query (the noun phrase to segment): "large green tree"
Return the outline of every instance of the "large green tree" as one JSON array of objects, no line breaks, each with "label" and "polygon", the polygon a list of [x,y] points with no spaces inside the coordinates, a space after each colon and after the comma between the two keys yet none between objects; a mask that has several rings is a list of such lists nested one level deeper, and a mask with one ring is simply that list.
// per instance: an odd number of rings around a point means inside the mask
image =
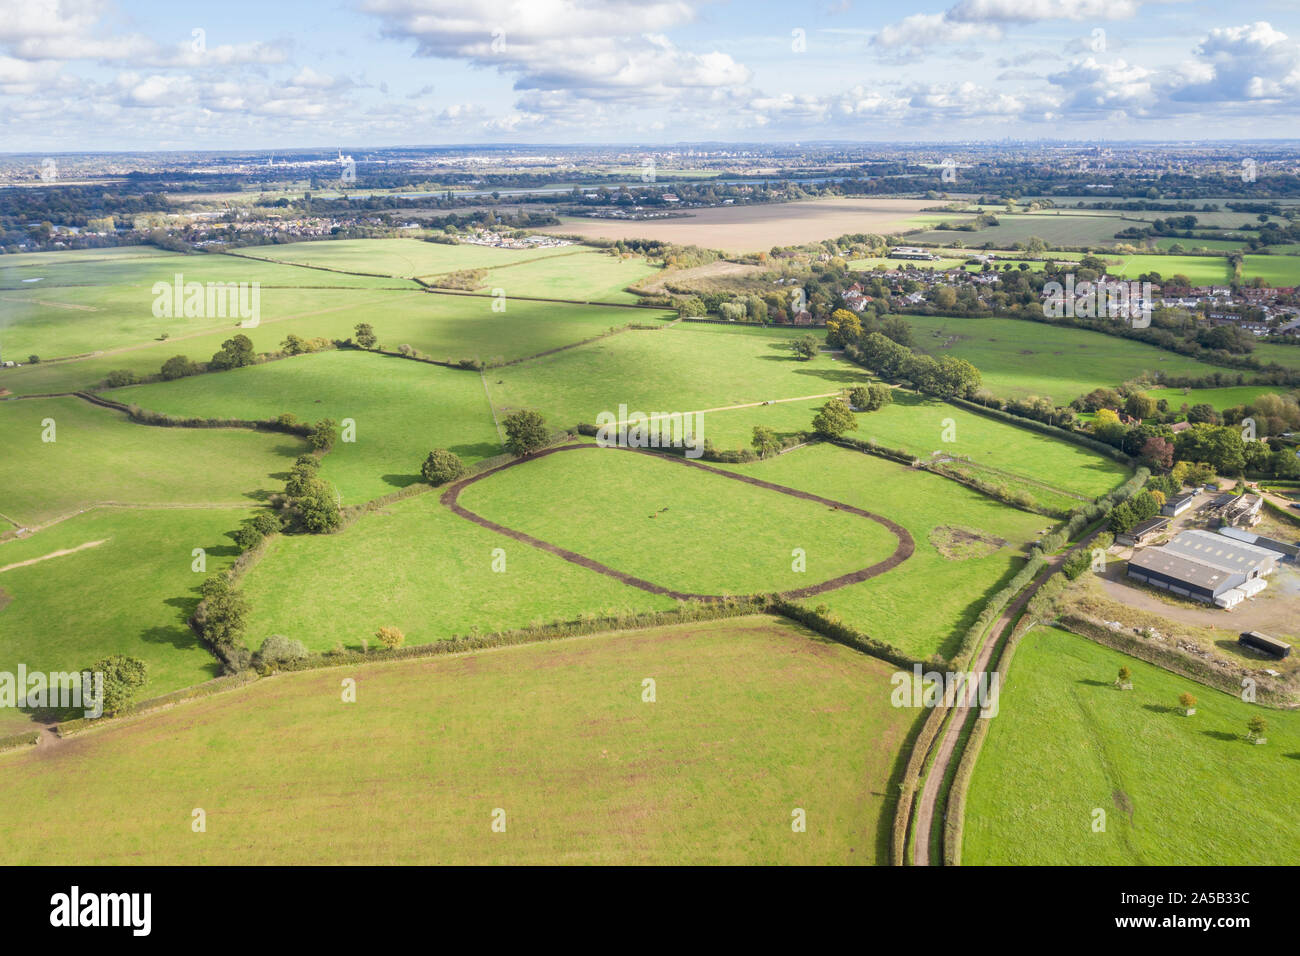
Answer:
[{"label": "large green tree", "polygon": [[504,420],[503,425],[506,432],[506,449],[517,457],[523,457],[544,447],[550,439],[543,416],[535,410],[523,409],[508,415]]},{"label": "large green tree", "polygon": [[92,675],[90,687],[82,690],[95,691],[96,675],[102,675],[102,709],[104,714],[109,716],[119,713],[129,705],[136,692],[146,685],[148,677],[148,666],[145,661],[123,655],[112,655],[96,662],[89,669]]},{"label": "large green tree", "polygon": [[841,398],[832,398],[824,404],[812,420],[812,427],[815,433],[823,437],[831,438],[838,437],[847,431],[858,429],[858,423],[847,403]]}]

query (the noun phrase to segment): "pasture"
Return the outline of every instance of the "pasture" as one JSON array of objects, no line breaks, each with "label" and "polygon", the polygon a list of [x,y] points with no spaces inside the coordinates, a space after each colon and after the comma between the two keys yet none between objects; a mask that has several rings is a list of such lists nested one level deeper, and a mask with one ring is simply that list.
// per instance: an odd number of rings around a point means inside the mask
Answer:
[{"label": "pasture", "polygon": [[1198,389],[1168,388],[1147,390],[1146,394],[1158,401],[1163,399],[1168,402],[1171,409],[1176,410],[1186,405],[1208,404],[1220,411],[1230,407],[1248,405],[1263,394],[1282,392],[1284,389],[1265,386],[1237,386],[1233,387]]},{"label": "pasture", "polygon": [[[916,711],[889,706],[889,666],[773,618],[742,619],[606,635],[464,655],[280,676],[41,751],[1,754],[0,859],[8,865],[76,856],[86,864],[556,864],[886,864],[891,780]],[[346,675],[357,681],[357,703],[340,703],[339,681]],[[195,806],[206,811],[206,833],[190,831]],[[807,815],[807,833],[791,832],[795,807]],[[642,680],[656,680],[656,702],[642,702]],[[496,809],[504,811],[505,833],[491,830]]]},{"label": "pasture", "polygon": [[[1026,548],[1042,530],[1055,526],[1051,519],[1013,509],[950,480],[847,449],[820,444],[751,465],[722,465],[729,470],[813,493],[860,507],[893,519],[908,529],[915,543],[915,552],[904,564],[878,577],[804,599],[802,603],[813,608],[822,605],[849,624],[921,660],[935,653],[951,655],[987,599],[1022,566]],[[973,549],[957,546],[963,540],[978,546]]]},{"label": "pasture", "polygon": [[[991,248],[1005,249],[1028,242],[1032,237],[1042,238],[1051,247],[1074,248],[1102,248],[1115,245],[1118,241],[1113,236],[1127,225],[1117,218],[1073,214],[1063,210],[1050,210],[1037,213],[1007,214],[997,212],[998,225],[985,227],[973,232],[933,229],[907,236],[909,241],[949,245],[960,240],[966,248],[973,248],[987,245]],[[951,213],[946,220],[959,225],[970,218]]]},{"label": "pasture", "polygon": [[681,593],[707,595],[769,593],[810,587],[873,566],[889,557],[901,543],[887,528],[863,517],[696,468],[680,459],[591,447],[556,453],[484,478],[461,492],[459,504],[484,518],[594,560],[617,571]]},{"label": "pasture", "polygon": [[1260,361],[1267,364],[1277,364],[1290,369],[1300,369],[1300,347],[1271,343],[1258,343],[1252,355]]},{"label": "pasture", "polygon": [[[138,695],[147,699],[218,676],[220,666],[185,622],[198,604],[197,588],[204,578],[228,566],[239,551],[227,535],[252,513],[251,507],[211,508],[203,507],[101,508],[69,519],[34,535],[0,544],[0,587],[9,599],[0,612],[0,671],[14,673],[21,662],[31,672],[82,670],[109,654],[125,654],[147,662],[150,682]],[[6,708],[0,710],[0,735],[33,729],[28,715]],[[193,569],[195,548],[204,549],[206,571],[197,574]]]},{"label": "pasture", "polygon": [[637,238],[701,246],[736,254],[765,251],[775,246],[810,243],[856,233],[892,234],[907,228],[908,218],[933,201],[885,198],[827,198],[772,204],[735,205],[693,210],[681,217],[635,221],[563,217],[560,225],[533,230],[542,233],[614,240]]},{"label": "pasture", "polygon": [[587,251],[571,255],[547,257],[492,269],[484,278],[480,290],[494,292],[499,288],[508,296],[517,295],[585,302],[614,303],[635,303],[641,300],[636,294],[626,291],[627,287],[651,276],[660,270],[639,257],[621,258],[605,253]]},{"label": "pasture", "polygon": [[[1232,277],[1227,258],[1222,256],[1136,255],[1105,258],[1108,264],[1108,274],[1121,278],[1136,279],[1143,274],[1154,272],[1167,279],[1175,275],[1183,275],[1194,285],[1227,285]],[[1250,273],[1247,267],[1246,272],[1248,278]]]},{"label": "pasture", "polygon": [[228,371],[193,376],[168,382],[108,390],[107,398],[178,416],[269,420],[289,411],[308,423],[331,417],[341,428],[346,418],[355,423],[353,441],[340,440],[324,458],[319,477],[333,484],[346,504],[356,504],[380,496],[420,480],[419,469],[428,452],[437,447],[449,448],[469,464],[501,453],[502,447],[479,373],[354,350],[340,350],[304,355]]},{"label": "pasture", "polygon": [[1062,405],[1096,388],[1116,385],[1144,374],[1204,376],[1220,369],[1146,344],[1090,331],[1026,320],[998,318],[961,318],[909,315],[904,318],[913,327],[915,347],[938,358],[948,354],[968,360],[981,371],[984,388],[1001,397],[1027,398],[1031,396],[1046,397]]},{"label": "pasture", "polygon": [[[239,429],[190,429],[147,426],[131,422],[124,414],[70,397],[0,401],[0,512],[17,524],[32,528],[98,504],[138,505],[193,504],[246,507],[284,485],[277,476],[309,446],[296,436]],[[53,433],[44,423],[53,419]]]},{"label": "pasture", "polygon": [[[244,329],[231,299],[226,299],[226,309],[212,316],[154,315],[150,284],[57,288],[21,293],[0,292],[0,299],[11,322],[0,341],[4,357],[25,363],[33,353],[44,361],[72,356],[126,354],[155,347],[168,357],[194,337],[219,342],[239,332],[250,334],[256,329]],[[368,304],[416,294],[412,292],[371,293],[310,288],[274,288],[263,285],[257,293],[259,320],[274,330],[287,323],[361,310]],[[252,303],[251,288],[243,301]],[[197,281],[186,271],[185,281]],[[170,273],[163,280],[172,283]],[[214,347],[203,358],[211,357]]]},{"label": "pasture", "polygon": [[[1300,715],[1252,705],[1057,629],[1040,626],[1025,636],[1017,651],[971,783],[966,809],[963,860],[966,865],[1282,865],[1292,863],[1299,833],[1293,809],[1300,796],[1300,777],[1294,769],[1300,747]],[[1267,746],[1254,746],[1244,740],[1247,721],[1257,714],[1268,720]],[[1130,667],[1135,690],[1121,693],[1113,686],[1120,665]],[[1196,715],[1183,717],[1178,697],[1186,691],[1197,697]],[[1105,832],[1093,832],[1095,810],[1105,811]]]},{"label": "pasture", "polygon": [[868,372],[823,353],[806,363],[795,356],[790,343],[807,331],[789,328],[731,327],[687,322],[655,331],[633,331],[519,365],[488,371],[486,377],[498,413],[520,407],[537,408],[557,428],[594,421],[601,411],[616,412],[622,403],[631,411],[656,412],[697,411],[774,399],[824,395],[871,380]]},{"label": "pasture", "polygon": [[[650,309],[594,305],[590,306],[506,299],[505,311],[493,311],[493,300],[486,296],[441,295],[417,292],[337,290],[327,293],[312,293],[304,304],[302,293],[295,296],[300,306],[285,314],[264,318],[256,328],[240,329],[232,323],[220,331],[194,332],[117,348],[83,359],[0,370],[0,386],[16,394],[37,394],[86,388],[101,383],[110,371],[123,368],[142,376],[156,374],[164,361],[180,353],[195,361],[207,361],[232,334],[247,335],[258,352],[278,351],[287,335],[348,339],[359,322],[371,323],[383,348],[394,350],[404,343],[440,361],[457,362],[463,359],[510,361],[590,339],[631,323],[653,324],[676,316]],[[264,313],[271,294],[263,293]]]},{"label": "pasture", "polygon": [[[252,605],[246,641],[254,648],[273,632],[302,640],[312,650],[325,651],[338,644],[359,649],[364,640],[376,645],[375,632],[380,625],[395,625],[404,631],[407,645],[429,643],[457,635],[505,630],[593,614],[601,616],[674,607],[673,599],[636,589],[470,522],[440,504],[437,490],[367,513],[337,536],[285,535],[272,540],[264,557],[244,576],[242,586]],[[317,582],[329,599],[303,602],[302,582]]]},{"label": "pasture", "polygon": [[[893,389],[893,403],[877,411],[857,414],[858,429],[847,433],[852,439],[873,441],[882,447],[905,450],[919,459],[967,458],[985,467],[1023,477],[1078,496],[1093,498],[1106,493],[1128,477],[1123,465],[1076,445],[902,389]],[[704,434],[719,450],[750,446],[753,425],[764,424],[783,434],[809,430],[813,416],[825,400],[711,412],[704,417]]]},{"label": "pasture", "polygon": [[451,244],[404,238],[386,239],[326,240],[278,245],[251,247],[240,250],[243,255],[323,270],[406,278],[427,277],[465,269],[494,268],[509,264],[559,255],[566,255],[584,251],[580,246],[519,249],[507,249],[467,243]]},{"label": "pasture", "polygon": [[1191,251],[1202,250],[1221,252],[1231,252],[1243,249],[1246,244],[1241,240],[1217,239],[1195,239],[1166,237],[1154,240],[1154,246],[1162,252],[1168,253],[1176,247]]}]

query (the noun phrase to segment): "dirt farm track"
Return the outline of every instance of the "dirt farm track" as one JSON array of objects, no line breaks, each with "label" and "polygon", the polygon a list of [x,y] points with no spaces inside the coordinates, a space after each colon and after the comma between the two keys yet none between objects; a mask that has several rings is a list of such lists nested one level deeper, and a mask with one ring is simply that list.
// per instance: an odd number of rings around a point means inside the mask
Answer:
[{"label": "dirt farm track", "polygon": [[[440,501],[458,515],[483,527],[558,556],[570,562],[616,579],[625,584],[653,593],[666,595],[679,600],[722,600],[724,596],[678,592],[617,570],[587,557],[491,521],[466,509],[457,502],[461,492],[470,485],[500,472],[552,454],[585,450],[608,450],[593,444],[570,444],[550,448],[455,482],[442,493]],[[665,462],[673,462],[790,496],[819,503],[879,523],[898,538],[898,547],[888,558],[871,566],[810,586],[782,593],[781,598],[797,599],[813,596],[880,575],[900,565],[915,553],[914,541],[907,530],[891,520],[844,503],[743,475],[739,475],[693,461],[636,449],[615,449],[638,454],[644,454]]]}]

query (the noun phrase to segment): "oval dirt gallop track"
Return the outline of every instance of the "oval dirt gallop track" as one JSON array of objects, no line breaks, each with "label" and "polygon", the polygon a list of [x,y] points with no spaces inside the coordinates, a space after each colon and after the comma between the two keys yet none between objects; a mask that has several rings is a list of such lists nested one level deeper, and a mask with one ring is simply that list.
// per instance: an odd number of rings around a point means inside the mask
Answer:
[{"label": "oval dirt gallop track", "polygon": [[458,515],[481,526],[642,590],[683,600],[719,601],[725,599],[725,595],[687,593],[673,590],[619,571],[593,559],[489,520],[465,508],[458,503],[459,496],[465,488],[494,474],[553,454],[584,450],[608,451],[617,450],[647,455],[657,460],[703,470],[730,479],[782,494],[818,503],[876,522],[890,531],[898,539],[898,546],[889,557],[871,566],[810,586],[779,593],[780,597],[788,599],[806,598],[878,576],[898,566],[913,554],[915,547],[912,537],[906,529],[891,520],[848,504],[744,475],[740,475],[691,460],[638,449],[612,449],[585,443],[558,446],[515,460],[453,483],[441,494],[440,501]]}]

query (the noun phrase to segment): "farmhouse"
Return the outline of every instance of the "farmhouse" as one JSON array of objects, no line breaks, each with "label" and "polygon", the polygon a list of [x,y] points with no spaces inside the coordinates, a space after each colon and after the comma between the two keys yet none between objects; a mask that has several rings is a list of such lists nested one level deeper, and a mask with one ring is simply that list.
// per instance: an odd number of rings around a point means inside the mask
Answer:
[{"label": "farmhouse", "polygon": [[1170,497],[1162,507],[1161,514],[1169,517],[1173,517],[1183,513],[1191,507],[1195,497],[1196,496],[1191,493]]},{"label": "farmhouse", "polygon": [[1276,568],[1278,553],[1243,542],[1224,540],[1223,536],[1200,530],[1186,530],[1162,547],[1141,549],[1134,554],[1127,569],[1127,576],[1178,595],[1228,608],[1260,592],[1266,585],[1264,578]]},{"label": "farmhouse", "polygon": [[1118,544],[1130,546],[1140,546],[1145,544],[1169,524],[1169,518],[1155,517],[1141,522],[1136,525],[1127,532],[1118,534],[1116,538]]}]

